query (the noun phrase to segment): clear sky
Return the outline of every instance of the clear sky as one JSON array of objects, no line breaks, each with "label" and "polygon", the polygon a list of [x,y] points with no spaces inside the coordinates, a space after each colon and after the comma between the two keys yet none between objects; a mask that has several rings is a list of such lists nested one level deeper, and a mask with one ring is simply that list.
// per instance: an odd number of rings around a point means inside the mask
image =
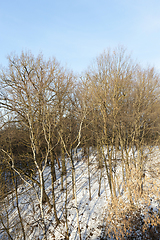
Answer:
[{"label": "clear sky", "polygon": [[86,69],[96,57],[106,49],[111,48],[115,48],[119,45],[123,45],[136,61],[145,66],[149,65],[154,66],[160,71],[160,0],[26,0],[0,0],[0,44],[1,48],[0,55],[0,64],[7,67],[7,61],[6,56],[13,52],[20,54],[22,50],[26,51],[30,50],[35,55],[42,52],[46,59],[53,56],[64,65],[76,72],[80,72]]}]

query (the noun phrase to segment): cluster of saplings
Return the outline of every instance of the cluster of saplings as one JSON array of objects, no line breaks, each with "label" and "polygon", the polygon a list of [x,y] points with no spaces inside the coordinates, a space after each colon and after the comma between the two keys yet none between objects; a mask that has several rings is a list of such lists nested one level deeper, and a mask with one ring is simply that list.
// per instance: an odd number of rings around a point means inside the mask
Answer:
[{"label": "cluster of saplings", "polygon": [[[44,213],[44,203],[48,204],[49,208],[53,208],[57,226],[60,221],[57,215],[55,189],[54,184],[56,180],[56,163],[61,171],[61,190],[65,189],[67,199],[67,188],[63,186],[67,170],[66,165],[66,155],[70,160],[72,171],[72,178],[73,194],[77,211],[77,221],[80,240],[81,236],[76,193],[75,170],[73,154],[75,154],[78,148],[83,149],[84,155],[89,156],[91,149],[97,149],[97,165],[99,169],[104,169],[108,180],[112,201],[117,198],[117,188],[114,169],[117,161],[121,160],[123,178],[129,195],[129,202],[133,206],[132,188],[129,181],[130,177],[131,166],[135,166],[139,187],[139,194],[143,192],[142,185],[146,160],[145,149],[158,144],[160,127],[160,95],[159,76],[153,68],[144,69],[133,61],[123,48],[118,48],[114,51],[108,50],[97,57],[91,66],[80,77],[62,67],[55,58],[46,61],[41,54],[36,57],[29,52],[19,55],[9,55],[8,60],[8,67],[0,70],[0,105],[1,109],[0,148],[0,179],[1,205],[8,192],[17,191],[18,183],[28,183],[31,187],[36,185],[39,189],[38,201],[40,205],[42,233],[43,237],[47,240],[47,228]],[[50,167],[52,182],[52,198],[46,194],[43,174],[46,167]],[[10,239],[14,239],[9,224],[1,215],[0,222],[6,235]],[[23,239],[27,239],[25,227],[19,208],[17,193],[16,206],[18,210],[19,222]],[[65,210],[66,222],[66,239],[69,239],[69,228],[67,220],[67,206]],[[121,158],[117,160],[116,153],[120,153]],[[88,157],[88,168],[90,166]],[[132,158],[129,156],[132,151]],[[91,192],[88,197],[91,199]]]}]

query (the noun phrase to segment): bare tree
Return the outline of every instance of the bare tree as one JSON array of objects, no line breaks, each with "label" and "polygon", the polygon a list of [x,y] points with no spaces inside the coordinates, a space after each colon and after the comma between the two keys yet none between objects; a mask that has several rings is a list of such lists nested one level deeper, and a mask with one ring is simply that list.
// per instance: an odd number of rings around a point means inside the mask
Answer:
[{"label": "bare tree", "polygon": [[[43,61],[43,57],[41,54],[36,58],[29,53],[26,54],[22,53],[20,57],[16,56],[9,56],[9,66],[7,70],[1,72],[1,82],[6,97],[1,102],[1,106],[8,111],[8,113],[24,127],[28,133],[31,154],[32,158],[31,160],[39,176],[39,182],[35,181],[40,188],[39,199],[42,221],[44,238],[47,238],[45,222],[44,217],[43,204],[47,201],[50,207],[52,206],[46,193],[43,174],[52,151],[57,143],[51,140],[53,137],[52,131],[58,123],[61,124],[59,117],[55,111],[58,101],[56,97],[58,93],[56,89],[57,85],[60,86],[61,93],[65,92],[65,88],[61,89],[65,79],[65,71],[61,69],[55,59],[47,62]],[[56,214],[56,209],[55,202],[53,197],[55,217],[58,225],[59,220]],[[23,169],[18,169],[18,173],[26,177],[26,175],[23,171]],[[68,83],[66,80],[66,85],[64,85],[67,89]],[[61,106],[60,113],[63,109],[63,106]],[[9,155],[7,156],[13,160],[13,158]],[[61,98],[63,98],[62,94]]]}]

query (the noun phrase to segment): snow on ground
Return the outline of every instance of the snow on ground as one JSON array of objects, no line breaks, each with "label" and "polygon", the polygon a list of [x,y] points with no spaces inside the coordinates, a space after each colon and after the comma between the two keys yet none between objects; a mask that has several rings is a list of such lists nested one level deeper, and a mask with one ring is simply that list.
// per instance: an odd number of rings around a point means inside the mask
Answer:
[{"label": "snow on ground", "polygon": [[[97,237],[101,235],[101,232],[103,224],[103,220],[107,206],[108,199],[110,195],[108,185],[106,188],[104,182],[104,177],[103,179],[101,189],[101,194],[98,198],[98,180],[100,173],[97,167],[96,160],[96,156],[92,155],[90,158],[91,164],[90,163],[91,175],[91,201],[89,201],[89,192],[88,175],[87,160],[84,158],[80,161],[76,163],[75,168],[76,166],[76,176],[77,198],[79,211],[81,232],[82,234],[82,239],[98,239]],[[68,182],[69,201],[68,206],[68,221],[69,225],[70,239],[79,239],[77,228],[77,221],[76,216],[75,201],[72,197],[72,184],[71,167],[70,169],[67,180]],[[55,230],[55,239],[63,239],[65,232],[62,223]],[[59,188],[57,188],[57,193],[59,196],[57,202],[59,209],[62,209],[62,204],[65,200],[63,195],[60,191],[60,174],[58,181],[59,184]],[[59,218],[62,214],[62,210],[59,210]],[[63,222],[65,221],[62,216],[61,219]]]},{"label": "snow on ground", "polygon": [[[105,185],[108,180],[103,177],[102,181],[100,197],[98,197],[98,179],[100,176],[100,171],[97,167],[96,158],[96,154],[90,157],[91,183],[91,201],[89,201],[89,191],[88,176],[87,159],[79,157],[80,161],[75,161],[76,177],[77,198],[79,211],[79,216],[80,224],[82,235],[82,239],[97,239],[101,234],[103,224],[103,220],[107,206],[107,204],[110,194],[108,184],[106,187]],[[38,223],[38,220],[40,216],[39,205],[34,191],[28,187],[21,185],[18,189],[19,197],[19,201],[22,217],[25,221],[24,220],[25,228],[28,233],[27,239],[39,239],[39,237],[41,230]],[[57,227],[54,218],[54,214],[53,210],[49,211],[47,205],[45,205],[45,219],[48,226],[48,239],[54,239],[53,236],[54,236],[56,240],[63,239],[65,235],[65,221],[64,214],[65,192],[61,192],[61,177],[58,168],[56,169],[57,175],[57,180],[55,183],[55,187],[56,203],[58,215],[60,223]],[[77,228],[77,222],[75,205],[75,201],[72,197],[72,172],[70,164],[68,159],[67,181],[68,183],[68,223],[69,227],[70,239],[79,239]],[[46,191],[51,199],[51,183],[50,168],[46,168],[44,174]],[[16,223],[17,215],[17,211],[15,207],[16,199],[14,201],[14,207],[12,203],[8,211],[10,220],[10,225]],[[0,239],[7,239],[7,235],[0,232]],[[10,234],[14,235],[14,227]],[[15,196],[10,195],[9,198],[14,198]],[[15,239],[20,239],[18,235]],[[65,186],[65,178],[64,180],[64,188]]]},{"label": "snow on ground", "polygon": [[[87,160],[79,151],[78,161],[75,159],[76,177],[77,198],[78,204],[80,225],[81,229],[82,239],[85,240],[89,239],[94,240],[100,239],[102,235],[104,226],[104,219],[107,212],[108,205],[110,202],[110,192],[105,170],[103,168],[103,176],[101,184],[100,198],[98,195],[99,182],[98,180],[100,176],[100,169],[97,168],[97,164],[96,153],[93,152],[90,157],[91,183],[91,201],[89,201],[89,186],[88,175]],[[35,191],[24,185],[18,187],[20,209],[24,223],[27,235],[26,240],[32,240],[41,239],[42,231],[39,224],[40,214],[39,205],[37,201]],[[65,233],[66,229],[65,224],[65,212],[64,208],[65,200],[65,192],[61,191],[61,178],[60,171],[56,168],[57,180],[55,183],[55,190],[56,202],[58,217],[60,220],[60,224],[56,226],[53,209],[50,211],[46,203],[44,207],[45,211],[45,222],[48,228],[48,240],[54,239],[56,240],[65,239]],[[71,240],[78,240],[79,238],[77,226],[77,222],[75,205],[75,201],[72,197],[72,171],[70,162],[68,158],[67,162],[68,202],[67,208],[68,210],[68,222],[70,237]],[[9,220],[9,225],[13,226],[10,234],[14,236],[13,240],[23,239],[22,234],[17,235],[19,224],[16,225],[18,217],[17,211],[15,207],[16,201],[14,194],[8,195],[9,206],[8,210]],[[160,166],[160,154],[159,149],[156,149],[148,162],[147,169],[149,169],[148,174],[152,173],[154,165]],[[49,167],[45,169],[44,175],[46,191],[50,199],[52,199],[51,186],[51,178],[50,169]],[[119,181],[120,187],[117,194],[123,190],[121,182],[122,178],[121,167],[117,166],[117,181]],[[6,234],[0,231],[0,239],[4,240],[8,239]],[[5,209],[1,210],[6,217]],[[15,198],[12,204],[10,198]],[[152,204],[154,208],[155,204],[153,200]],[[64,179],[64,188],[65,186],[65,177]]]}]

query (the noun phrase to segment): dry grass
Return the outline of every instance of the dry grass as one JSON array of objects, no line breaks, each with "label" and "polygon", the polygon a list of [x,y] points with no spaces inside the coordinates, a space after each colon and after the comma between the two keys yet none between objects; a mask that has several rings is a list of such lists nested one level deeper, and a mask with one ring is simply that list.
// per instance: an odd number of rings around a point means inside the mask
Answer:
[{"label": "dry grass", "polygon": [[132,166],[130,174],[129,185],[131,192],[133,203],[130,202],[129,199],[128,189],[124,186],[125,192],[121,195],[117,196],[108,206],[108,210],[105,221],[106,224],[105,235],[102,239],[160,239],[160,197],[159,174],[159,163],[154,164],[154,168],[148,167],[146,169],[146,173],[143,179],[143,190],[141,194],[140,190],[141,182],[138,180],[139,172]]}]

